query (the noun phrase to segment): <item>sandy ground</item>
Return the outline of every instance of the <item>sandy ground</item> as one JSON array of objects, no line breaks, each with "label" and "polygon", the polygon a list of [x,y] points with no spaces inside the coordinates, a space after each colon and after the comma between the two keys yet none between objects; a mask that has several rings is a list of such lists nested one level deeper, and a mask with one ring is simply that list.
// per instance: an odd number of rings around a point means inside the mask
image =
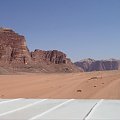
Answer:
[{"label": "sandy ground", "polygon": [[67,73],[45,74],[39,73],[41,74],[34,74],[14,75],[1,75],[0,78],[0,98],[61,98],[72,98],[76,99],[83,98],[88,98],[92,99],[96,98],[97,99],[101,98],[106,99],[120,99],[120,71],[106,71],[102,72],[98,72],[82,73]]}]

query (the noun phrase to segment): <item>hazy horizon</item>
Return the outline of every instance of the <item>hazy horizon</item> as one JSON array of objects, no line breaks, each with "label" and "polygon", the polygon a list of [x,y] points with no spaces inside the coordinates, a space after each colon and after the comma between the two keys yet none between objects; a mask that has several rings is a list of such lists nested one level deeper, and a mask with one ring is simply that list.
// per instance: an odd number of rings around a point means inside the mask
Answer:
[{"label": "hazy horizon", "polygon": [[14,0],[10,1],[6,0],[1,0],[0,9],[0,16],[1,14],[0,25],[2,27],[8,27],[14,29],[18,33],[24,35],[26,39],[28,47],[31,51],[35,49],[50,50],[56,49],[66,53],[68,57],[72,59],[72,61],[78,61],[81,59],[90,58],[97,59],[107,59],[111,58],[120,59],[120,53],[119,55],[120,47],[120,13],[119,15],[120,7],[120,0],[84,0],[86,1],[80,0],[34,0],[36,1],[30,0],[20,1]]}]

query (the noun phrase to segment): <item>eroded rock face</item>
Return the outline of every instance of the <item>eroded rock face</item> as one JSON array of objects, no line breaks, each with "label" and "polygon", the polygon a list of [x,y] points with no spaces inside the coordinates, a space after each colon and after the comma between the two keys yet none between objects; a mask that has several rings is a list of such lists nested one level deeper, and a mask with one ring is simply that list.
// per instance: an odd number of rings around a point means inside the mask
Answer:
[{"label": "eroded rock face", "polygon": [[29,50],[27,47],[25,37],[16,33],[11,29],[5,28],[0,28],[0,66],[8,69],[9,66],[9,69],[13,68],[13,71],[23,71],[30,72],[34,71],[41,72],[70,72],[81,71],[65,56],[67,55],[62,52],[55,50],[50,51],[36,50],[33,52],[29,52]]},{"label": "eroded rock face", "polygon": [[48,51],[36,50],[33,52],[31,52],[31,56],[34,62],[35,61],[37,63],[42,62],[40,61],[50,62],[56,64],[62,64],[60,63],[66,64],[70,62],[70,61],[67,57],[66,59],[66,54],[65,54],[62,52],[56,50]]},{"label": "eroded rock face", "polygon": [[18,64],[22,63],[25,64],[31,61],[31,59],[29,51],[26,45],[26,42],[24,36],[22,36],[14,32],[13,30],[9,29],[1,28],[0,31],[0,61],[7,64]]},{"label": "eroded rock face", "polygon": [[83,70],[87,72],[92,71],[97,71],[112,70],[116,70],[120,69],[120,60],[110,59],[112,60],[100,60],[86,59],[87,60],[82,60],[78,62],[75,63],[76,66],[77,64],[77,66],[82,68]]},{"label": "eroded rock face", "polygon": [[[40,65],[42,69],[43,67],[43,71],[58,72],[77,72],[82,70],[80,69],[74,65],[71,61],[71,60],[66,57],[66,56],[67,55],[62,52],[57,50],[47,51],[39,50],[37,49],[33,52],[31,52],[31,57],[34,64],[34,66],[38,68]],[[38,66],[35,66],[36,65]]]},{"label": "eroded rock face", "polygon": [[91,67],[90,69],[92,62],[93,64],[95,60],[89,58],[87,59],[82,60],[78,62],[73,63],[75,64],[75,65],[82,68],[84,72],[85,71],[90,71]]}]

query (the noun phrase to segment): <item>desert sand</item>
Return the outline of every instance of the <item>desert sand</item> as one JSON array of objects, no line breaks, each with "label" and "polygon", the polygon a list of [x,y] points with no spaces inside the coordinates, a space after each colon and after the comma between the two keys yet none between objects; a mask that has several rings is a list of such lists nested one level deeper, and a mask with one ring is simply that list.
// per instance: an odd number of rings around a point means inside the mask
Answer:
[{"label": "desert sand", "polygon": [[19,75],[1,75],[0,78],[0,98],[54,98],[52,99],[57,98],[61,99],[64,98],[85,99],[102,99],[100,98],[107,99],[120,99],[120,71],[104,71],[102,72],[98,71],[100,72],[76,73],[53,73],[49,74],[41,73],[37,74],[35,73]]}]

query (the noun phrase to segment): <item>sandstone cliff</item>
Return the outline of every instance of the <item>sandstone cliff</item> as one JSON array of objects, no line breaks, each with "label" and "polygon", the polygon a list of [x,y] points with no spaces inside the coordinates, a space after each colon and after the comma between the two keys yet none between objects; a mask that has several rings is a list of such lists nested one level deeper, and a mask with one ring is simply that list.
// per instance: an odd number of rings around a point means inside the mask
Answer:
[{"label": "sandstone cliff", "polygon": [[1,28],[0,31],[0,63],[3,64],[20,64],[24,63],[23,64],[31,61],[31,59],[29,51],[26,45],[26,42],[24,36],[22,36],[14,32],[13,30],[9,29]]},{"label": "sandstone cliff", "polygon": [[66,57],[66,53],[65,55],[63,52],[55,50],[49,51],[47,51],[39,50],[38,49],[33,52],[31,52],[31,56],[33,60],[35,63],[40,63],[38,62],[44,61],[48,63],[50,62],[56,64],[62,64],[60,63],[66,64],[71,62],[69,58],[68,60]]},{"label": "sandstone cliff", "polygon": [[82,60],[78,62],[75,62],[75,66],[76,65],[81,68],[84,69],[82,70],[88,72],[91,71],[97,71],[112,70],[116,70],[120,69],[120,60],[111,59],[109,60],[94,60],[89,58],[89,59]]},{"label": "sandstone cliff", "polygon": [[72,60],[68,59],[64,53],[56,50],[46,51],[40,50],[36,50],[32,52],[31,53],[27,47],[25,37],[16,33],[11,29],[5,28],[0,28],[0,67],[2,67],[6,69],[9,69],[13,71],[18,71],[35,72],[72,72],[81,71],[70,61]]}]

